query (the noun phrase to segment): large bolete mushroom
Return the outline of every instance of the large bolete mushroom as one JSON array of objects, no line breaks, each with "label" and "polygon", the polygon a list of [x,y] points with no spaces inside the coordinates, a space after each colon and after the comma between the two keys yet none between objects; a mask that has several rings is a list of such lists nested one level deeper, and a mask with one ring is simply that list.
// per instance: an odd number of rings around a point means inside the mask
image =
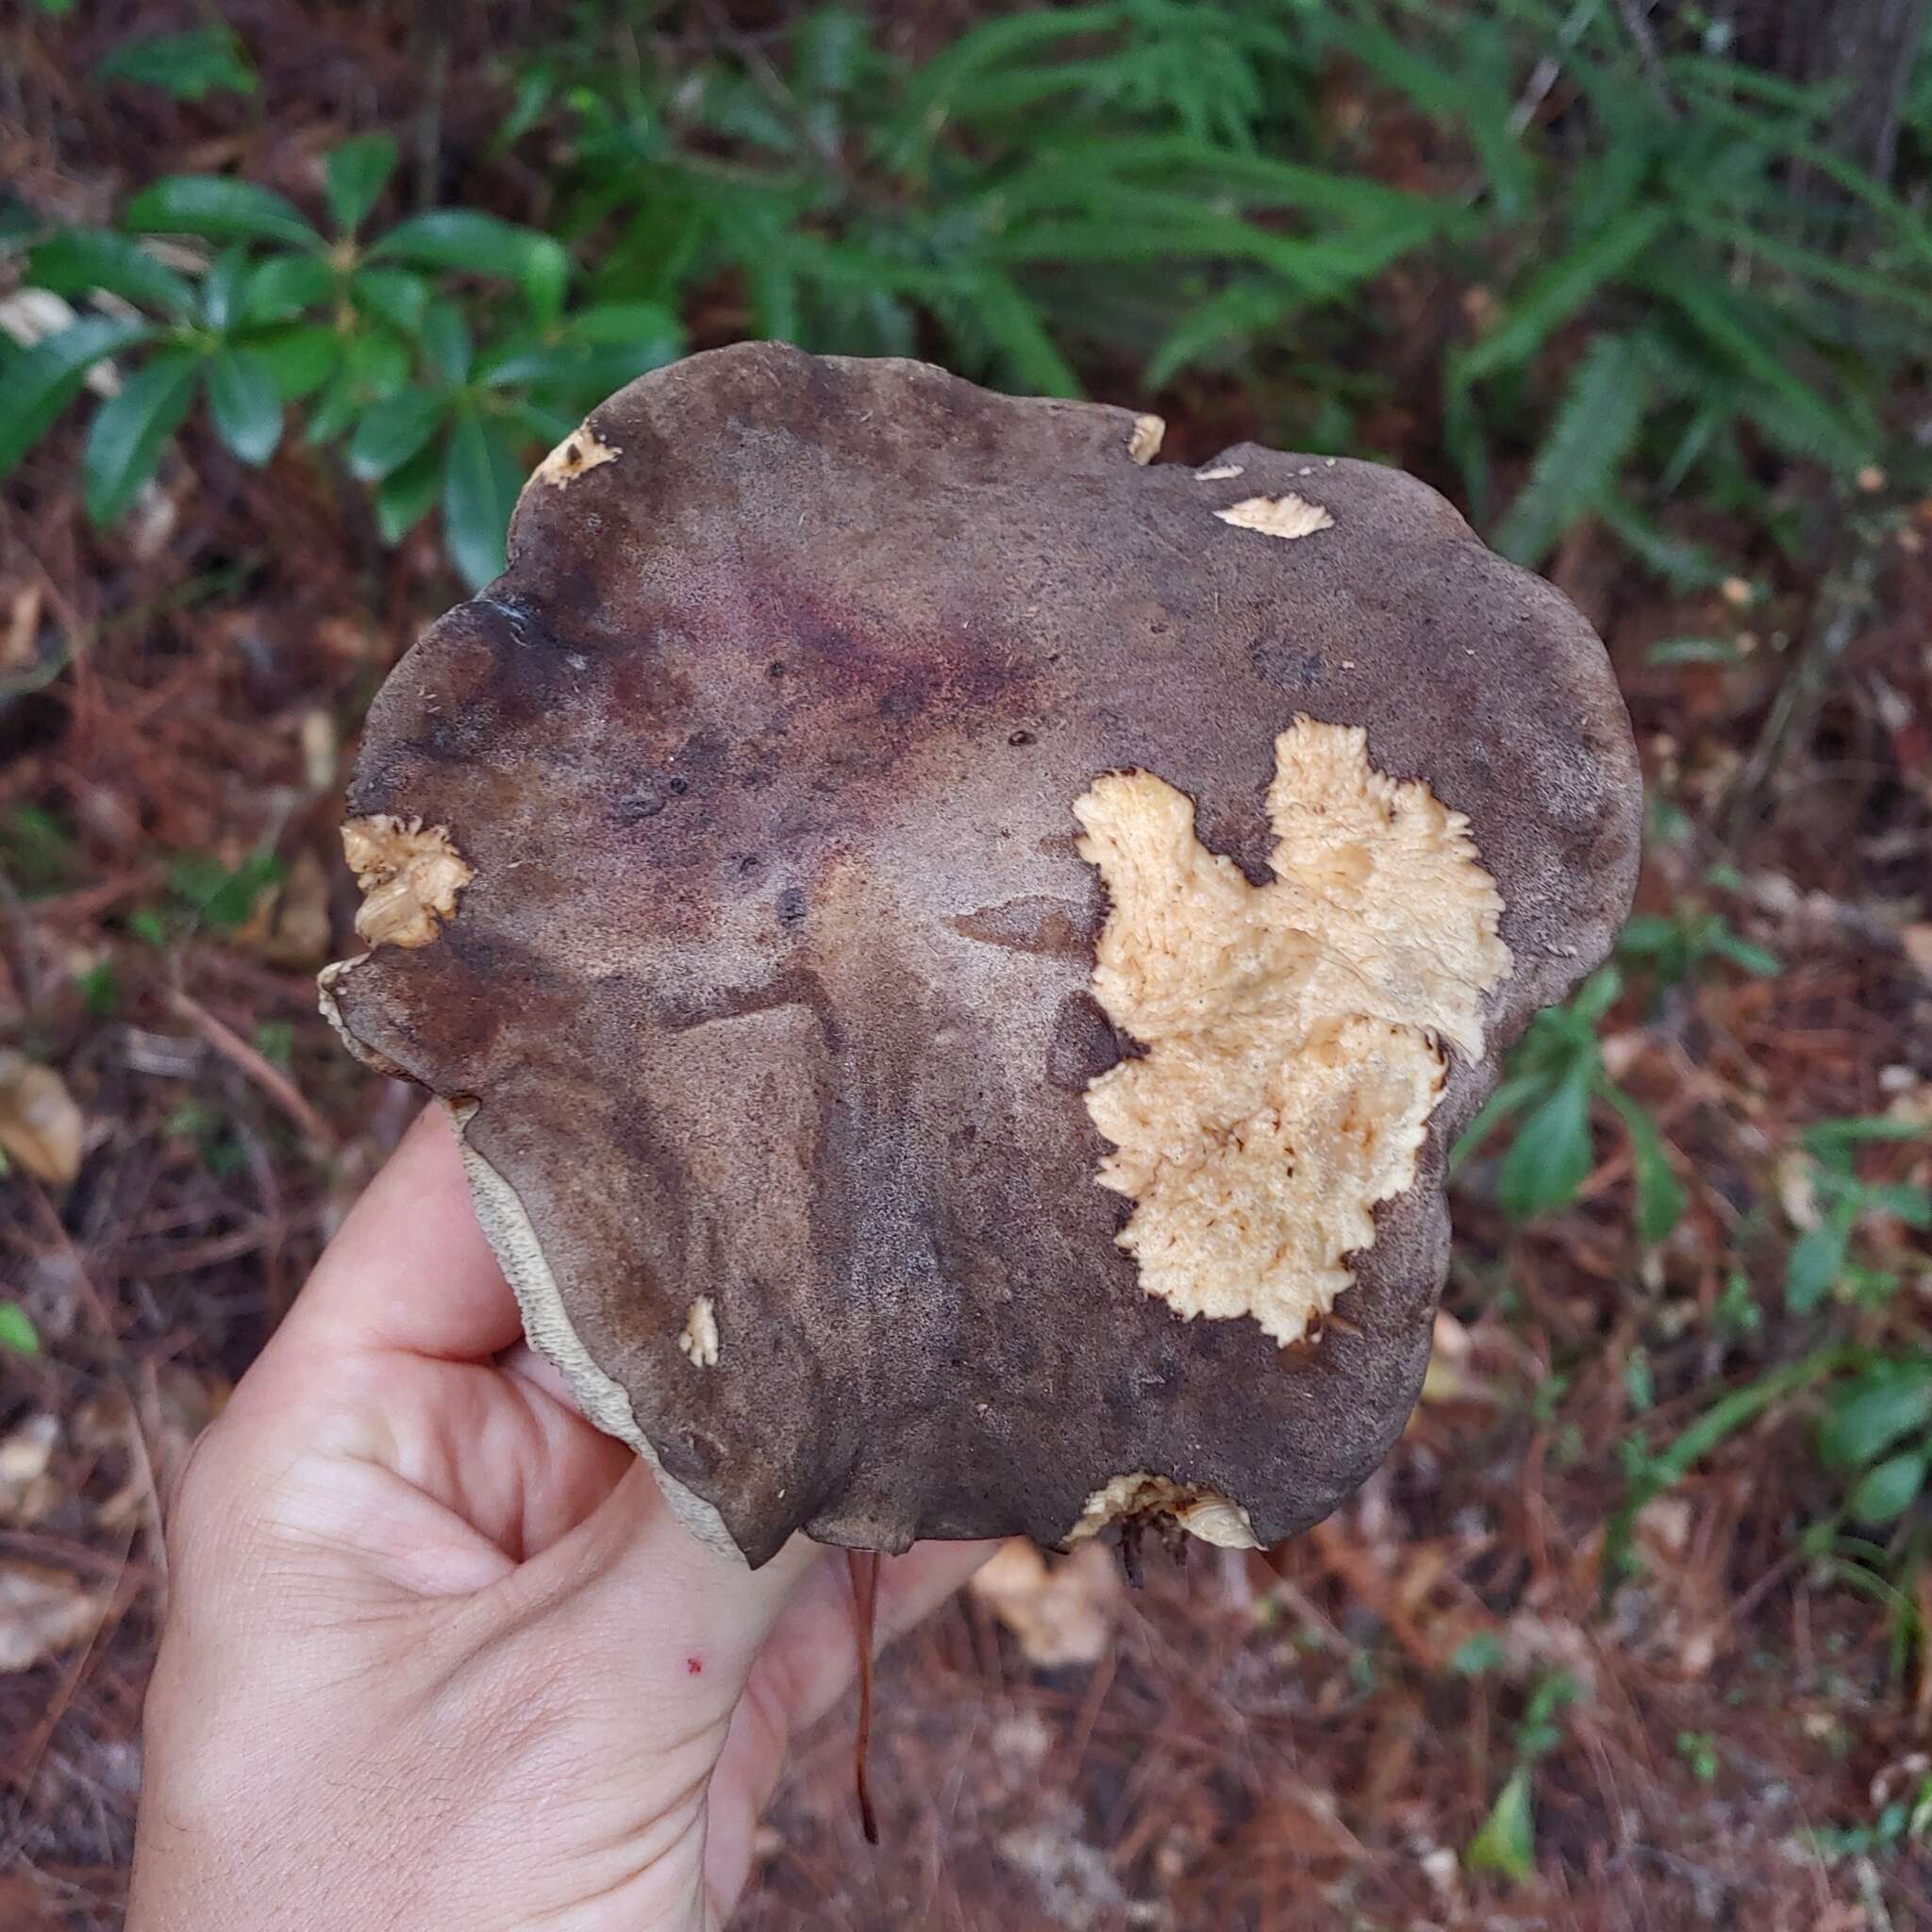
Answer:
[{"label": "large bolete mushroom", "polygon": [[1382,1457],[1417,1397],[1447,1258],[1444,1158],[1529,1016],[1601,960],[1627,907],[1638,851],[1639,779],[1627,721],[1598,639],[1554,589],[1490,554],[1441,496],[1392,469],[1237,445],[1197,469],[1158,462],[1158,419],[1099,406],[1007,398],[913,361],[824,358],[757,343],[697,356],[623,390],[543,462],[522,493],[503,577],[430,627],[372,708],[344,828],[368,952],[325,974],[325,1006],[358,1055],[451,1103],[480,1215],[520,1298],[531,1341],[570,1377],[589,1416],[649,1457],[693,1531],[760,1564],[794,1531],[864,1549],[1022,1531],[1048,1546],[1160,1518],[1223,1544],[1271,1543],[1327,1513]]}]

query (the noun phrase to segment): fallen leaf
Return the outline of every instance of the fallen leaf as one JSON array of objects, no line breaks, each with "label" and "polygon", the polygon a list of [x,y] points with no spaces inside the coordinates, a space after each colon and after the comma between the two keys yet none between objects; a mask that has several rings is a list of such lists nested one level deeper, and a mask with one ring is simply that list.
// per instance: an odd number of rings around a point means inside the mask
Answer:
[{"label": "fallen leaf", "polygon": [[330,958],[329,877],[318,855],[306,847],[295,856],[279,883],[266,888],[235,937],[237,941],[275,966],[309,971]]},{"label": "fallen leaf", "polygon": [[25,1562],[0,1563],[0,1674],[22,1672],[92,1639],[107,1614],[109,1597],[89,1591],[68,1574]]},{"label": "fallen leaf", "polygon": [[973,1578],[969,1589],[1014,1636],[1028,1661],[1043,1667],[1093,1663],[1105,1653],[1110,1639],[1114,1613],[1124,1587],[1113,1556],[1105,1545],[1091,1542],[1051,1561],[1031,1542],[1017,1538],[1007,1542]]},{"label": "fallen leaf", "polygon": [[61,1186],[72,1181],[79,1170],[83,1138],[84,1119],[58,1072],[27,1060],[15,1050],[0,1050],[0,1149],[36,1178]]},{"label": "fallen leaf", "polygon": [[59,1420],[51,1413],[41,1413],[30,1418],[0,1441],[0,1521],[21,1527],[44,1519],[58,1499],[58,1488],[48,1474],[59,1433]]}]

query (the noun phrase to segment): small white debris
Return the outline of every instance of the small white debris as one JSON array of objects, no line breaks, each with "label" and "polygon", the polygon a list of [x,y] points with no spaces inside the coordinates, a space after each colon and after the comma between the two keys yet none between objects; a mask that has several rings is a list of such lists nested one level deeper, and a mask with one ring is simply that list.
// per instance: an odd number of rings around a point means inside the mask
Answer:
[{"label": "small white debris", "polygon": [[1137,464],[1145,465],[1151,462],[1161,446],[1166,427],[1164,419],[1158,415],[1143,412],[1136,417],[1129,437],[1127,447],[1130,459]]},{"label": "small white debris", "polygon": [[700,1295],[691,1305],[678,1342],[679,1350],[698,1368],[708,1368],[717,1364],[721,1350],[720,1338],[712,1301],[708,1295]]},{"label": "small white debris", "polygon": [[605,444],[586,423],[575,430],[543,458],[533,474],[531,481],[544,483],[560,490],[589,470],[615,461],[623,454],[622,447]]},{"label": "small white debris", "polygon": [[1214,512],[1218,519],[1235,527],[1249,529],[1282,540],[1298,540],[1333,526],[1333,520],[1326,508],[1291,492],[1278,497],[1254,496]]},{"label": "small white debris", "polygon": [[1195,480],[1205,482],[1223,480],[1240,476],[1243,474],[1243,466],[1231,464],[1221,464],[1194,472]]}]

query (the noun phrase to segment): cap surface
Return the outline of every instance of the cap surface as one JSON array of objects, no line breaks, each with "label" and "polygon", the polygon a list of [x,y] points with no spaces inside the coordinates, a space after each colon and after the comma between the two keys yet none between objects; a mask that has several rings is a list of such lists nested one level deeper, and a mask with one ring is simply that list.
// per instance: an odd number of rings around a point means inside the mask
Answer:
[{"label": "cap surface", "polygon": [[533,1341],[562,1364],[593,1419],[649,1453],[691,1525],[762,1562],[793,1529],[864,1547],[1020,1531],[1054,1544],[1136,1511],[1170,1513],[1214,1541],[1277,1541],[1330,1510],[1384,1455],[1418,1394],[1448,1249],[1443,1158],[1524,1023],[1601,959],[1629,905],[1641,787],[1627,721],[1598,639],[1554,589],[1490,554],[1441,496],[1389,468],[1236,446],[1197,470],[1151,460],[1158,425],[1129,410],[998,396],[917,362],[831,359],[756,343],[691,358],[620,391],[537,471],[517,508],[506,575],[425,632],[375,702],[349,802],[369,954],[325,974],[325,1006],[362,1056],[458,1103],[480,1213],[518,1289]]}]

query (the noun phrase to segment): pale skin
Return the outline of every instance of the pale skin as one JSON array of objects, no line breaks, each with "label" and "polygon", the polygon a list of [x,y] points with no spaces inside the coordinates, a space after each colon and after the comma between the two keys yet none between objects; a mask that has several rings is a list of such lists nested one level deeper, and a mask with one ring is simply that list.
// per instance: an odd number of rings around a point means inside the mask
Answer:
[{"label": "pale skin", "polygon": [[[795,1732],[839,1702],[857,1666],[845,1558],[798,1538],[758,1573],[700,1546],[678,1525],[634,1454],[581,1420],[556,1374],[521,1346],[517,1308],[473,1216],[449,1126],[432,1108],[358,1203],[284,1323],[196,1450],[169,1514],[170,1610],[146,1709],[144,1774],[128,1932],[374,1932],[382,1927],[693,1932],[723,1925],[748,1880],[755,1825]],[[992,1546],[927,1544],[883,1564],[877,1607],[881,1641],[912,1624],[963,1581]]]}]

